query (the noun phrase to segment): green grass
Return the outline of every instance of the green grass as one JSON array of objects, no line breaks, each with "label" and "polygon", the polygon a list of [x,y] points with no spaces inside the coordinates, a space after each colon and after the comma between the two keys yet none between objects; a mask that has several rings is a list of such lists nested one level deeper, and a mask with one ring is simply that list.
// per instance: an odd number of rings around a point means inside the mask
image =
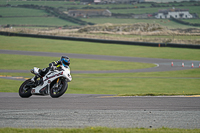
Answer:
[{"label": "green grass", "polygon": [[178,7],[176,8],[185,9],[189,9],[189,12],[192,13],[196,13],[199,17],[200,15],[200,10],[199,6],[188,6],[184,7]]},{"label": "green grass", "polygon": [[5,7],[0,7],[0,15],[4,16],[2,17],[7,16],[38,16],[49,15],[48,13],[43,10],[39,10],[26,8],[21,8]]},{"label": "green grass", "polygon": [[[127,9],[111,9],[109,10],[113,13],[119,13],[126,14],[130,13],[139,14],[151,14],[156,13],[161,9],[168,9],[174,7],[172,6],[170,7],[159,7],[147,8],[143,8]],[[182,6],[184,7],[180,6],[182,7],[176,7],[174,8],[181,9],[189,9],[189,12],[192,13],[198,13],[196,14],[200,15],[200,11],[199,6]]]},{"label": "green grass", "polygon": [[[9,16],[11,17],[7,18],[1,18],[0,16],[0,25],[12,24],[21,25],[38,25],[55,26],[63,26],[65,25],[76,26],[77,24],[58,18],[54,17],[40,17],[45,15],[49,15],[48,13],[43,10],[30,9],[26,8],[22,8],[0,7],[0,15],[4,16],[2,17]],[[19,17],[12,17],[14,16],[21,16]],[[25,16],[27,17],[22,17]],[[30,17],[33,16],[35,17]]]},{"label": "green grass", "polygon": [[[30,4],[34,5],[47,6],[58,8],[59,7],[67,7],[65,8],[69,7],[69,6],[68,4],[81,3],[77,1],[77,2],[61,1],[43,1],[45,0],[41,1],[18,1],[14,0],[13,2],[13,0],[11,1],[9,0],[8,3],[8,4],[16,6],[17,5],[25,5],[23,4],[32,5]],[[0,0],[0,5],[6,5],[7,3],[7,1],[6,0],[2,0],[1,2]],[[80,7],[84,7],[87,5],[75,5],[76,6]],[[72,5],[71,4],[70,7],[74,7],[74,5]]]},{"label": "green grass", "polygon": [[0,78],[0,84],[1,84],[0,88],[0,92],[16,92],[17,93],[19,88],[22,83],[22,81],[14,80],[9,80]]},{"label": "green grass", "polygon": [[192,70],[171,71],[163,72],[156,72],[134,73],[120,73],[110,74],[72,74],[73,78],[73,82],[70,83],[70,88],[67,93],[76,93],[78,92],[88,94],[84,92],[86,91],[91,94],[113,94],[117,95],[121,94],[136,95],[141,94],[139,95],[153,94],[157,95],[164,94],[173,94],[177,95],[194,94],[200,94],[199,86],[198,82],[200,77],[200,69],[196,69]]},{"label": "green grass", "polygon": [[200,24],[200,19],[182,19],[182,21],[186,21],[187,22]]},{"label": "green grass", "polygon": [[[172,6],[174,5],[178,5],[175,3],[170,3],[171,7],[156,7],[150,8],[150,4],[138,4],[134,5],[128,4],[116,4],[94,5],[96,4],[90,5],[72,5],[75,2],[56,1],[8,1],[8,4],[15,5],[31,4],[36,5],[44,6],[44,5],[52,7],[56,7],[63,11],[67,11],[69,7],[74,7],[79,9],[85,7],[92,7],[102,9],[100,8],[105,8],[109,9],[112,13],[120,13],[125,14],[129,13],[140,14],[146,13],[151,14],[158,12],[159,9],[166,9],[174,7]],[[130,23],[143,22],[156,23],[154,22],[159,23],[164,26],[166,26],[170,28],[196,28],[193,26],[188,26],[173,22],[170,22],[163,20],[165,22],[159,22],[159,20],[155,19],[128,19],[106,18],[91,18],[89,19],[82,19],[89,22],[100,24],[99,23]],[[40,18],[1,18],[0,20],[0,24],[28,24],[32,25],[36,24],[41,25],[47,24],[45,25],[53,25],[62,26],[67,25],[71,26],[78,25],[73,23],[62,20],[58,18],[51,19],[47,18],[47,20]],[[45,11],[41,10],[22,8],[8,7],[0,7],[0,15],[5,16],[31,16],[31,15],[35,16],[48,15]],[[192,6],[190,5],[194,3],[186,2],[188,3],[178,3],[178,4],[182,4],[186,6],[177,7],[175,8],[185,9],[189,9],[190,13],[197,13],[200,17],[200,11],[199,6]],[[128,8],[126,9],[113,9],[111,8],[116,8],[114,7],[121,8],[119,7]],[[7,4],[7,1],[1,1],[0,4]],[[143,6],[149,7],[147,8],[138,8],[138,7]],[[133,9],[127,9],[130,7],[137,7]],[[63,23],[62,21],[64,21],[64,25]]]},{"label": "green grass", "polygon": [[[55,8],[59,7],[70,8],[68,7],[72,8],[70,7],[79,8],[87,7],[100,8],[112,8],[119,7],[117,8],[122,7],[132,7],[136,5],[126,4],[100,4],[102,5],[97,4],[83,5],[79,5],[80,2],[78,1],[73,2],[65,1],[67,2],[63,1],[9,1],[8,4],[15,5],[21,5],[25,4],[32,5],[30,4],[44,6],[57,7]],[[3,4],[7,4],[7,1],[0,1],[0,5]],[[145,4],[145,6],[149,7],[152,4]],[[143,6],[143,4],[139,4],[136,6]],[[73,3],[77,3],[76,5]]]},{"label": "green grass", "polygon": [[[69,87],[67,92],[65,93],[80,94],[102,94],[125,95],[146,95],[150,94],[155,95],[183,95],[196,94],[200,94],[199,85],[198,80],[199,82],[200,75],[196,74],[197,78],[192,78],[188,76],[184,77],[180,77],[181,73],[181,72],[177,71],[177,77],[172,73],[174,72],[160,72],[160,74],[163,74],[163,77],[157,77],[151,73],[147,73],[152,75],[152,77],[141,77],[136,74],[113,74],[112,76],[108,76],[109,74],[105,76],[101,76],[101,74],[84,74],[86,75],[74,74],[72,73],[73,80],[69,83]],[[0,78],[0,82],[1,84],[0,88],[0,92],[18,92],[19,87],[23,81],[19,81],[13,80],[11,85],[11,80],[3,79]],[[5,73],[0,73],[0,75],[19,76],[28,75],[27,78],[30,78],[34,75],[28,74],[23,74],[17,73],[19,74]],[[167,73],[173,75],[170,77],[165,77],[163,73]],[[194,71],[199,74],[199,69]],[[144,73],[140,73],[141,76]]]},{"label": "green grass", "polygon": [[88,78],[90,77],[99,78],[97,77],[102,78],[200,78],[200,69],[198,68],[190,70],[169,71],[164,72],[148,72],[132,73],[114,73],[98,74],[76,74],[74,75],[78,78],[84,78],[82,77]]},{"label": "green grass", "polygon": [[[99,60],[83,59],[77,59],[71,58],[71,64],[70,66],[72,70],[121,70],[138,69],[154,67],[156,66],[155,64],[141,63],[128,62],[110,61]],[[0,60],[1,62],[0,69],[4,69],[21,70],[29,70],[33,68],[33,66],[35,66],[41,68],[48,67],[49,63],[56,61],[60,59],[59,57],[49,57],[37,56],[19,55],[14,55],[0,54]]]},{"label": "green grass", "polygon": [[78,94],[76,93],[83,94],[112,94],[117,95],[122,94],[126,94],[130,95],[135,94],[149,94],[149,93],[157,95],[158,94],[183,94],[181,95],[190,94],[200,94],[200,93],[197,82],[200,80],[198,79],[192,79],[172,78],[151,78],[153,77],[145,78],[137,78],[139,77],[131,78],[125,78],[119,77],[113,78],[115,77],[107,78],[103,78],[99,77],[93,78],[95,77],[87,78],[78,78],[74,77],[73,81],[69,85],[69,89],[67,93],[73,93]]},{"label": "green grass", "polygon": [[65,21],[65,20],[54,17],[16,17],[14,18],[0,18],[0,24],[2,25],[9,24],[24,25],[40,25],[55,26],[71,25],[75,26],[73,25],[78,25],[67,21]]},{"label": "green grass", "polygon": [[27,51],[31,51],[50,52],[71,53],[84,54],[105,55],[121,56],[140,57],[156,58],[175,59],[196,60],[200,60],[200,50],[198,49],[194,49],[172,48],[167,48],[136,46],[122,45],[110,44],[94,43],[88,42],[74,41],[60,40],[44,39],[34,38],[14,37],[0,36],[0,49],[18,50]]},{"label": "green grass", "polygon": [[129,14],[129,13],[138,14],[150,14],[158,12],[159,9],[162,9],[159,7],[160,8],[156,7],[154,8],[140,8],[126,9],[110,9],[111,12],[114,13]]},{"label": "green grass", "polygon": [[[97,4],[83,5],[79,5],[80,2],[78,1],[71,2],[69,1],[44,1],[46,0],[40,1],[25,1],[17,0],[19,1],[13,0],[8,0],[10,1],[5,0],[1,0],[3,1],[0,1],[0,4],[6,5],[4,4],[18,5],[29,4],[29,5],[31,4],[44,6],[59,7],[65,7],[65,8],[69,7],[73,7],[80,8],[88,6],[90,7],[99,8],[97,7],[102,8],[108,8],[123,7],[144,6],[149,7],[152,5],[148,3],[136,4],[137,5],[126,4]],[[161,3],[156,3],[156,5],[162,5],[179,6],[181,4],[185,6],[189,6],[193,4],[194,4],[194,2],[190,3],[192,2],[185,2],[180,3],[179,0],[175,0],[178,2],[176,3],[166,3],[168,4],[164,3],[165,4]],[[155,0],[158,2],[165,2],[167,1],[159,0]],[[174,2],[174,0],[169,1],[172,2]],[[78,5],[73,5],[75,3]],[[196,1],[195,3],[197,3]]]},{"label": "green grass", "polygon": [[[200,72],[199,68],[191,70],[172,71],[162,72],[156,72],[134,73],[125,73],[93,74],[72,74],[73,80],[69,84],[69,88],[67,93],[80,94],[99,94],[128,95],[145,95],[149,94],[158,95],[181,95],[196,94],[200,94],[199,86]],[[0,92],[18,92],[19,85],[24,81],[14,81],[14,83],[10,84],[10,80],[0,78],[0,82],[1,84],[0,88]],[[34,75],[31,74],[9,73],[0,73],[0,75],[17,76],[22,76],[30,78]]]},{"label": "green grass", "polygon": [[[175,6],[179,6],[180,4],[186,6],[188,6],[194,4],[194,2],[189,2],[189,0],[184,0],[184,2],[181,0],[176,0],[176,2],[173,1],[175,0],[164,0],[166,1],[160,0],[153,0],[159,3],[155,3],[156,5],[160,5],[161,6],[162,5],[167,6],[165,5]],[[197,3],[196,1],[195,3]],[[186,3],[186,1],[187,1],[187,2]],[[168,3],[169,2],[171,3]]]},{"label": "green grass", "polygon": [[[131,95],[140,94],[142,95],[147,94],[194,94],[200,94],[199,86],[200,70],[199,68],[191,70],[161,72],[132,73],[120,73],[98,74],[72,74],[73,80],[69,84],[69,88],[67,93],[88,94],[112,94],[116,95],[121,94],[127,94]],[[199,49],[164,48],[134,46],[124,45],[106,44],[85,42],[57,40],[46,39],[32,38],[14,37],[10,37],[0,36],[0,49],[20,50],[29,51],[53,52],[68,53],[90,54],[103,55],[123,56],[142,57],[160,58],[177,59],[200,60],[200,54]],[[46,66],[50,62],[59,58],[41,57],[32,57],[20,55],[15,56],[13,55],[5,55],[1,54],[1,62],[0,69],[24,69],[28,70],[35,66],[42,68]],[[130,65],[134,65],[137,66],[137,64],[129,64],[118,62],[103,61],[95,60],[84,60],[87,62],[83,62],[83,59],[73,59],[72,57],[71,70],[89,70],[93,68],[97,70],[126,69],[131,69]],[[23,81],[15,81],[14,80],[15,84],[8,84],[12,81],[5,79],[0,79],[1,84],[0,91],[4,91],[17,92],[20,85]],[[30,74],[0,73],[0,75],[21,76],[31,78],[33,75]]]},{"label": "green grass", "polygon": [[140,133],[162,133],[196,133],[200,132],[200,129],[184,129],[166,128],[159,128],[155,129],[141,128],[116,128],[98,127],[88,127],[84,128],[71,128],[67,129],[63,128],[59,128],[41,129],[31,129],[13,128],[2,128],[0,129],[0,133],[20,133],[24,132],[29,133],[36,133],[34,132],[41,133],[53,133],[57,132],[62,133],[131,133],[135,132]]}]

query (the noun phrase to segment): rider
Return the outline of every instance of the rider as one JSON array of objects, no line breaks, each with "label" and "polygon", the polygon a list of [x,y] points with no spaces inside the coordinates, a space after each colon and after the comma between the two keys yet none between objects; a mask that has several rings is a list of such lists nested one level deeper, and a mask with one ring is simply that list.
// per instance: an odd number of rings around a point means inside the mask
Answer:
[{"label": "rider", "polygon": [[64,65],[62,66],[69,68],[70,62],[70,61],[69,57],[65,56],[62,56],[60,60],[56,61],[53,62],[49,64],[49,67],[41,69],[37,68],[32,69],[31,72],[35,74],[35,75],[31,80],[31,81],[36,82],[37,79],[40,78],[40,80],[39,84],[43,84],[43,82],[42,77],[43,77],[48,73],[50,69],[54,70],[56,66],[57,67],[60,67],[60,65]]}]

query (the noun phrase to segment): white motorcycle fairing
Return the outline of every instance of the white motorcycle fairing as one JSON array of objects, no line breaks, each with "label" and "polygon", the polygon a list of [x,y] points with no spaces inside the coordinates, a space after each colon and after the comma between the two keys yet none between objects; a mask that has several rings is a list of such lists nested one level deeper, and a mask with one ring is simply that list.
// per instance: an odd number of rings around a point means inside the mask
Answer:
[{"label": "white motorcycle fairing", "polygon": [[43,84],[41,85],[39,85],[31,90],[31,94],[36,95],[49,95],[50,91],[50,84],[55,80],[62,77],[63,78],[65,78],[67,82],[69,82],[73,79],[72,78],[70,74],[70,68],[67,68],[61,65],[60,67],[62,68],[53,71],[49,71],[43,78]]}]

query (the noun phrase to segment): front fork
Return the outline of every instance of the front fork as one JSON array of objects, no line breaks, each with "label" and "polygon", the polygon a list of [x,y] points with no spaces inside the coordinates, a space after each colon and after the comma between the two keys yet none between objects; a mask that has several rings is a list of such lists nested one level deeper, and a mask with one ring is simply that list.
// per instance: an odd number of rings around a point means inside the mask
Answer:
[{"label": "front fork", "polygon": [[55,93],[59,92],[62,87],[63,86],[59,86],[61,81],[59,77],[53,87],[54,93]]},{"label": "front fork", "polygon": [[55,88],[58,88],[58,84],[60,79],[58,77],[56,84],[55,83]]}]

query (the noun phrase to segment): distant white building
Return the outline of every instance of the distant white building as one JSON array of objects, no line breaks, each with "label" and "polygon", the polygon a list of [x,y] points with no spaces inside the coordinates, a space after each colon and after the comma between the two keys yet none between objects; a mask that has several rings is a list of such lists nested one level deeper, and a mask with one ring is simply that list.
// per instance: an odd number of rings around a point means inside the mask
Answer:
[{"label": "distant white building", "polygon": [[179,19],[181,18],[188,19],[193,18],[193,17],[189,12],[189,10],[181,9],[168,9],[166,10],[160,10],[158,11],[160,12],[156,13],[155,18],[162,19],[171,18],[171,17]]}]

